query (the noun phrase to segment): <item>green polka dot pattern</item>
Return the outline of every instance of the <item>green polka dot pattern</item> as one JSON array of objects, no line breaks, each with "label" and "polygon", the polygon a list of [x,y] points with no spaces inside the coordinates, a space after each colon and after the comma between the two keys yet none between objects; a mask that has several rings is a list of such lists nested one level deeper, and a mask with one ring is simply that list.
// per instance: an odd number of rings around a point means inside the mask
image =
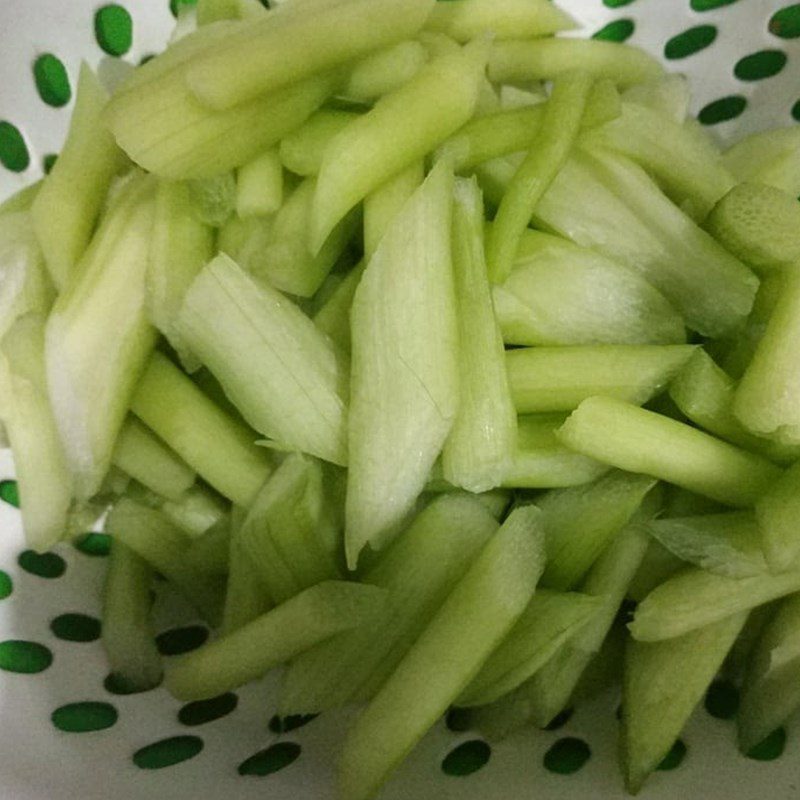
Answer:
[{"label": "green polka dot pattern", "polygon": [[778,37],[786,39],[791,39],[800,37],[800,4],[795,4],[779,10],[770,18],[768,26],[770,33]]},{"label": "green polka dot pattern", "polygon": [[170,10],[173,16],[177,17],[181,7],[191,7],[197,5],[197,0],[170,0],[169,4]]},{"label": "green polka dot pattern", "polygon": [[657,768],[661,771],[671,771],[677,769],[683,762],[687,753],[687,745],[679,738]]},{"label": "green polka dot pattern", "polygon": [[13,593],[13,582],[11,577],[4,571],[0,570],[0,601],[7,598]]},{"label": "green polka dot pattern", "polygon": [[61,731],[71,733],[86,733],[104,730],[111,727],[117,722],[118,713],[112,705],[104,702],[94,702],[86,701],[74,703],[60,707],[52,713],[51,718],[54,726]]},{"label": "green polka dot pattern", "polygon": [[47,104],[54,107],[63,107],[70,101],[72,93],[68,76],[63,63],[53,54],[47,53],[38,57],[34,63],[33,72],[38,93],[42,100]]},{"label": "green polka dot pattern", "polygon": [[570,708],[568,708],[559,713],[544,729],[551,732],[558,730],[566,725],[572,717],[574,710]]},{"label": "green polka dot pattern", "polygon": [[198,726],[217,720],[233,712],[238,704],[238,697],[231,692],[211,699],[189,703],[182,707],[178,714],[179,721],[185,726]]},{"label": "green polka dot pattern", "polygon": [[127,53],[131,48],[133,36],[133,25],[131,17],[128,11],[120,5],[111,4],[102,7],[96,12],[94,22],[95,36],[98,44],[104,52],[112,56],[121,56]]},{"label": "green polka dot pattern", "polygon": [[708,691],[705,698],[704,705],[707,712],[713,717],[724,720],[734,719],[738,711],[740,700],[739,691],[734,685],[726,681],[715,681],[711,686]]},{"label": "green polka dot pattern", "polygon": [[156,643],[161,654],[167,656],[175,656],[189,652],[203,645],[208,640],[209,632],[207,628],[200,626],[187,626],[166,631],[156,636]]},{"label": "green polka dot pattern", "polygon": [[112,673],[106,676],[103,683],[104,689],[111,694],[124,696],[128,695],[141,694],[152,689],[142,689],[137,686],[133,686],[121,676]]},{"label": "green polka dot pattern", "polygon": [[58,158],[57,154],[46,154],[42,160],[43,170],[45,174],[49,174],[54,166]]},{"label": "green polka dot pattern", "polygon": [[633,0],[603,0],[603,4],[607,7],[612,8],[618,8],[626,6],[635,1]]},{"label": "green polka dot pattern", "polygon": [[491,747],[485,742],[481,740],[473,740],[462,743],[450,752],[443,760],[441,766],[442,772],[447,775],[463,777],[478,771],[489,762],[491,755]]},{"label": "green polka dot pattern", "polygon": [[104,557],[109,554],[111,545],[111,538],[109,535],[100,533],[87,533],[76,540],[74,544],[75,548],[80,552],[86,555],[94,557]]},{"label": "green polka dot pattern", "polygon": [[452,708],[446,716],[446,727],[453,732],[464,732],[470,730],[472,723],[472,713],[469,709],[463,708]]},{"label": "green polka dot pattern", "polygon": [[50,650],[43,645],[35,642],[20,640],[7,640],[0,643],[0,669],[9,672],[23,674],[33,674],[43,672],[53,663],[53,656]]},{"label": "green polka dot pattern", "polygon": [[15,507],[19,507],[19,498],[17,481],[11,480],[2,480],[0,483],[0,500]]},{"label": "green polka dot pattern", "polygon": [[8,121],[0,121],[0,162],[9,170],[13,172],[23,172],[30,165],[30,156],[25,142],[18,128]]},{"label": "green polka dot pattern", "polygon": [[705,125],[713,125],[734,119],[742,114],[747,106],[747,102],[746,98],[740,95],[731,95],[712,102],[702,108],[699,113],[698,118],[701,123]]},{"label": "green polka dot pattern", "polygon": [[788,60],[786,54],[779,50],[763,50],[744,57],[737,62],[734,68],[734,74],[742,81],[756,81],[771,77],[779,73],[784,67]]},{"label": "green polka dot pattern", "polygon": [[786,746],[787,736],[784,728],[779,728],[772,733],[756,746],[747,753],[748,758],[759,761],[774,761],[782,756]]},{"label": "green polka dot pattern", "polygon": [[691,0],[690,5],[691,9],[698,12],[710,11],[719,8],[730,5],[738,0]]},{"label": "green polka dot pattern", "polygon": [[98,619],[84,614],[76,613],[67,613],[59,616],[52,620],[50,627],[54,635],[61,640],[84,643],[96,641],[101,635],[101,624]]},{"label": "green polka dot pattern", "polygon": [[581,739],[570,737],[559,740],[549,748],[544,757],[543,763],[545,768],[550,772],[565,775],[573,774],[578,771],[587,763],[591,756],[591,751],[589,745]]},{"label": "green polka dot pattern", "polygon": [[592,35],[592,39],[619,42],[623,42],[630,38],[634,32],[635,28],[635,23],[630,19],[619,19],[608,24],[596,32]]},{"label": "green polka dot pattern", "polygon": [[61,577],[66,570],[66,564],[63,558],[56,553],[50,552],[40,554],[30,550],[25,550],[18,558],[18,563],[21,568],[32,575],[47,579],[55,579]]},{"label": "green polka dot pattern", "polygon": [[699,25],[673,37],[665,44],[664,51],[665,57],[672,60],[686,58],[704,49],[712,44],[717,36],[717,28],[712,25]]},{"label": "green polka dot pattern", "polygon": [[302,750],[301,746],[292,742],[280,742],[255,754],[240,764],[238,768],[238,773],[243,776],[266,776],[280,771],[288,767],[300,757]]},{"label": "green polka dot pattern", "polygon": [[203,750],[204,742],[199,736],[176,736],[155,742],[139,749],[133,755],[132,759],[135,765],[141,769],[156,770],[176,765],[195,757]]},{"label": "green polka dot pattern", "polygon": [[283,717],[275,715],[269,720],[268,727],[271,732],[279,735],[284,734],[303,727],[315,719],[318,715],[290,715]]}]

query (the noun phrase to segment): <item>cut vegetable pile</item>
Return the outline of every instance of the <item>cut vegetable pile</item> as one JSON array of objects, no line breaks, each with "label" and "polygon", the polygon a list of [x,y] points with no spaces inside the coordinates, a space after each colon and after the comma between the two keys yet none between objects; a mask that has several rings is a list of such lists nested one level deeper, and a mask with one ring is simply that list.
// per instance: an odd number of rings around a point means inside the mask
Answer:
[{"label": "cut vegetable pile", "polygon": [[[253,2],[198,0],[195,28],[131,74],[110,96],[84,65],[68,139],[49,177],[0,207],[0,431],[13,449],[27,544],[39,552],[81,533],[105,512],[113,549],[106,583],[103,640],[113,674],[133,692],[164,686],[182,701],[213,698],[282,667],[281,714],[316,714],[355,704],[360,711],[341,745],[338,779],[341,800],[370,800],[448,708],[468,708],[471,724],[491,740],[540,725],[610,683],[621,686],[621,770],[628,790],[636,793],[669,752],[726,658],[743,684],[738,741],[747,754],[800,708],[800,145],[796,129],[757,134],[723,153],[688,113],[688,88],[648,55],[628,45],[555,36],[575,24],[547,0],[285,0],[268,10]],[[162,663],[151,629],[152,586],[158,574],[217,632],[208,644]]]}]

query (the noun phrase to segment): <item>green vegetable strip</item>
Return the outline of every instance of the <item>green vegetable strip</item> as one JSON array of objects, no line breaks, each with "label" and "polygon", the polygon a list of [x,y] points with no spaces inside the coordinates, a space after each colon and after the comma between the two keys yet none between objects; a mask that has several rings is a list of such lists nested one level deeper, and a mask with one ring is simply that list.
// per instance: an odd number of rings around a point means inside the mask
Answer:
[{"label": "green vegetable strip", "polygon": [[176,587],[203,617],[215,626],[218,622],[222,606],[222,593],[218,584],[208,575],[202,573],[184,557],[191,540],[166,517],[158,511],[141,505],[124,497],[114,507],[108,517],[105,527],[112,535],[146,561]]},{"label": "green vegetable strip", "polygon": [[688,80],[685,75],[678,73],[668,73],[656,79],[629,87],[623,94],[624,101],[637,104],[652,110],[673,121],[679,123],[686,123],[689,112],[690,96],[690,89]]},{"label": "green vegetable strip", "polygon": [[387,229],[409,199],[423,182],[425,174],[423,161],[418,161],[403,170],[367,196],[364,200],[364,247],[365,257],[368,261],[375,252]]},{"label": "green vegetable strip", "polygon": [[120,541],[115,539],[112,544],[103,598],[102,642],[112,674],[124,682],[125,687],[133,691],[145,691],[158,685],[161,681],[163,672],[161,660],[155,641],[150,616],[152,596],[153,571],[146,561]]},{"label": "green vegetable strip", "polygon": [[683,571],[656,588],[638,607],[634,620],[629,627],[634,637],[641,641],[657,641],[673,638],[724,619],[741,611],[747,611],[800,590],[800,571],[795,565],[792,570],[776,575],[768,574],[746,578],[734,579],[694,568]]},{"label": "green vegetable strip", "polygon": [[530,151],[512,179],[500,204],[487,244],[487,260],[492,283],[503,283],[510,274],[522,234],[527,227],[540,200],[566,161],[579,131],[581,121],[592,84],[592,78],[585,72],[566,73],[556,79],[545,110],[541,126],[533,140]]},{"label": "green vegetable strip", "polygon": [[733,410],[740,422],[751,431],[758,434],[776,434],[780,441],[787,444],[800,444],[800,354],[794,344],[800,334],[800,275],[792,272],[785,275],[781,282],[781,290],[769,322],[736,391]]},{"label": "green vegetable strip", "polygon": [[187,365],[193,365],[193,359],[175,329],[174,321],[188,286],[205,263],[210,259],[213,252],[213,230],[198,220],[190,190],[185,183],[160,182],[156,191],[155,212],[147,273],[147,310],[152,323],[160,330]]},{"label": "green vegetable strip", "polygon": [[622,101],[619,91],[613,81],[607,78],[602,78],[595,81],[588,97],[581,122],[581,127],[585,129],[591,129],[620,118],[622,112]]},{"label": "green vegetable strip", "polygon": [[194,205],[193,211],[196,218],[206,225],[217,228],[223,226],[233,215],[235,211],[237,187],[236,176],[233,171],[227,171],[213,176],[194,179],[187,181],[190,199]]},{"label": "green vegetable strip", "polygon": [[631,520],[640,508],[646,496],[655,485],[656,481],[644,475],[635,475],[615,470],[601,477],[592,484],[552,491],[546,494],[537,503],[542,512],[542,525],[545,531],[548,560],[541,585],[565,592],[577,586],[589,571],[596,560],[607,548],[610,542]]},{"label": "green vegetable strip", "polygon": [[352,358],[349,451],[350,466],[346,510],[346,553],[349,567],[355,567],[360,552],[367,543],[378,549],[389,539],[422,490],[456,416],[458,397],[458,336],[451,254],[452,173],[440,165],[433,171],[390,226],[360,281],[352,307]]},{"label": "green vegetable strip", "polygon": [[[367,263],[362,261],[350,271],[333,293],[314,316],[314,322],[318,329],[328,336],[342,352],[349,353],[351,345],[350,312],[355,294]],[[367,219],[365,209],[365,225]]]},{"label": "green vegetable strip", "polygon": [[530,413],[573,410],[587,398],[599,395],[617,398],[638,405],[646,402],[665,388],[696,349],[692,346],[683,345],[665,346],[637,345],[595,345],[567,347],[540,347],[511,350],[506,355],[506,364],[513,401],[519,413]]},{"label": "green vegetable strip", "polygon": [[512,691],[543,667],[565,642],[591,619],[601,606],[600,598],[574,593],[561,593],[542,590],[536,593],[518,621],[503,641],[485,663],[479,673],[457,700],[457,706],[476,706],[488,704]]},{"label": "green vegetable strip", "polygon": [[794,126],[778,128],[750,135],[740,140],[724,154],[723,159],[726,166],[739,181],[765,184],[781,190],[795,197],[800,193],[800,132]]},{"label": "green vegetable strip", "polygon": [[593,397],[583,402],[558,432],[562,443],[580,453],[625,470],[650,475],[735,507],[750,507],[780,476],[781,470],[761,457],[744,451],[680,422],[610,397]]},{"label": "green vegetable strip", "polygon": [[13,324],[0,343],[0,387],[3,423],[14,454],[14,461],[21,503],[22,524],[27,546],[41,552],[46,551],[65,535],[72,496],[72,482],[47,393],[44,357],[44,318],[36,313],[22,317]]},{"label": "green vegetable strip", "polygon": [[169,499],[176,500],[195,483],[195,473],[181,458],[134,418],[129,418],[122,427],[116,442],[112,463],[143,485]]},{"label": "green vegetable strip", "polygon": [[729,618],[667,642],[652,644],[630,642],[626,651],[623,687],[621,758],[626,787],[630,793],[638,793],[648,776],[655,771],[667,755],[714,678],[745,622],[745,614],[737,614]]},{"label": "green vegetable strip", "polygon": [[428,60],[427,51],[419,41],[409,40],[395,44],[373,53],[356,63],[346,80],[343,95],[351,101],[367,103],[374,101],[378,98],[395,90],[413,78]]},{"label": "green vegetable strip", "polygon": [[684,561],[700,567],[710,572],[733,578],[741,578],[764,574],[768,571],[761,545],[761,539],[754,515],[744,511],[691,517],[654,520],[649,526],[651,534],[666,548]]},{"label": "green vegetable strip", "polygon": [[357,114],[347,111],[328,109],[323,109],[314,113],[301,125],[281,140],[279,150],[281,161],[288,170],[300,176],[314,176],[318,174],[322,164],[325,151],[332,140],[353,121],[358,118]]},{"label": "green vegetable strip", "polygon": [[355,120],[333,140],[324,155],[313,205],[311,243],[313,251],[319,249],[337,223],[360,201],[395,175],[419,160],[471,118],[476,108],[480,80],[485,64],[485,47],[473,46],[434,60],[423,68],[410,82],[378,101],[372,110]]},{"label": "green vegetable strip", "polygon": [[348,800],[365,800],[372,797],[391,773],[475,676],[483,664],[515,624],[530,600],[543,565],[543,536],[538,528],[536,508],[518,508],[487,545],[417,641],[350,730],[345,740],[340,768],[341,795]]},{"label": "green vegetable strip", "polygon": [[229,109],[240,103],[286,87],[315,74],[352,60],[384,46],[406,39],[421,28],[433,5],[433,0],[348,0],[329,6],[322,6],[306,13],[270,14],[259,20],[242,22],[213,50],[201,54],[188,64],[185,80],[202,104],[214,109]]},{"label": "green vegetable strip", "polygon": [[797,559],[800,554],[800,465],[796,464],[784,473],[756,504],[756,515],[761,535],[761,542],[766,559],[773,571],[781,571],[789,568]]},{"label": "green vegetable strip", "polygon": [[384,599],[382,590],[372,586],[334,581],[329,581],[311,588],[229,634],[190,653],[177,657],[168,665],[165,678],[167,689],[180,700],[208,699],[262,677],[272,668],[290,660],[306,650],[340,632],[357,627],[370,619],[381,608]]},{"label": "green vegetable strip", "polygon": [[244,418],[257,430],[281,444],[341,464],[346,461],[345,418],[346,374],[330,342],[304,313],[281,294],[265,284],[258,284],[226,256],[220,255],[202,270],[187,294],[176,326],[193,351],[215,376]]},{"label": "green vegetable strip", "polygon": [[751,309],[758,284],[756,277],[664,196],[652,180],[641,168],[624,158],[608,152],[574,152],[537,207],[538,222],[580,245],[594,249],[643,275],[680,311],[689,327],[706,335],[720,337],[739,327]]},{"label": "green vegetable strip", "polygon": [[197,22],[198,26],[203,26],[223,20],[239,19],[239,4],[238,0],[198,0],[196,7]]},{"label": "green vegetable strip", "polygon": [[385,589],[388,594],[388,607],[386,613],[358,629],[340,635],[300,656],[287,670],[280,705],[281,713],[317,713],[348,704],[357,699],[369,700],[390,675],[499,526],[477,499],[462,493],[440,496],[417,516],[409,527],[362,577],[362,581]]},{"label": "green vegetable strip", "polygon": [[747,753],[788,720],[800,705],[800,595],[795,595],[782,602],[774,616],[767,624],[750,658],[744,682],[741,704],[737,716],[740,751]]},{"label": "green vegetable strip", "polygon": [[89,243],[112,179],[123,165],[122,155],[102,121],[101,116],[108,99],[105,91],[89,67],[84,62],[80,69],[75,107],[72,113],[67,139],[51,172],[43,183],[31,207],[37,237],[44,253],[50,275],[60,291],[67,285]]},{"label": "green vegetable strip", "polygon": [[648,344],[676,344],[685,342],[684,323],[680,316],[661,294],[638,273],[593,251],[579,247],[566,240],[533,230],[526,230],[513,271],[503,285],[494,287],[494,306],[505,341],[510,344],[527,345]]},{"label": "green vegetable strip", "polygon": [[511,488],[552,488],[579,485],[593,481],[608,470],[607,466],[570,450],[562,445],[555,432],[564,422],[565,414],[538,415],[525,415],[518,417],[516,445],[502,479],[502,485]]},{"label": "green vegetable strip", "polygon": [[135,385],[155,342],[155,332],[147,320],[145,310],[145,281],[153,218],[152,186],[149,180],[135,177],[122,191],[107,214],[69,285],[56,302],[47,323],[45,342],[47,377],[50,399],[78,498],[87,499],[96,493],[109,467],[117,434],[124,421]]},{"label": "green vegetable strip", "polygon": [[43,185],[43,179],[41,179],[21,189],[0,203],[0,216],[25,211],[29,211],[35,199]]},{"label": "green vegetable strip", "polygon": [[215,526],[226,523],[230,505],[218,494],[200,484],[196,484],[178,498],[174,500],[167,500],[160,505],[160,511],[189,535],[193,540],[202,537]]},{"label": "green vegetable strip", "polygon": [[497,42],[492,49],[489,62],[489,78],[496,83],[516,83],[533,80],[552,80],[574,70],[587,71],[594,79],[607,78],[624,87],[660,77],[663,69],[654,58],[638,48],[611,42],[594,40],[549,38],[532,41],[515,41]]},{"label": "green vegetable strip", "polygon": [[204,573],[213,574],[227,575],[230,567],[231,536],[230,521],[224,517],[211,527],[204,533],[192,541],[185,555],[186,560],[194,568]]},{"label": "green vegetable strip", "polygon": [[184,374],[163,355],[154,353],[137,387],[131,402],[132,411],[207,482],[225,496],[242,506],[250,503],[271,471],[268,457],[264,450],[255,445],[256,434],[217,406]]},{"label": "green vegetable strip", "polygon": [[502,337],[495,319],[484,253],[484,218],[482,197],[475,178],[456,180],[452,235],[453,260],[459,332],[459,406],[453,427],[444,446],[442,460],[445,479],[454,485],[473,492],[486,491],[501,484],[516,444],[516,415],[509,388]]},{"label": "green vegetable strip", "polygon": [[273,148],[266,151],[252,161],[240,167],[237,173],[237,187],[236,210],[239,217],[244,217],[273,214],[281,207],[283,200],[283,169],[277,148]]},{"label": "green vegetable strip", "polygon": [[250,560],[249,554],[245,551],[238,540],[232,539],[230,546],[229,571],[220,633],[225,636],[243,627],[269,610],[273,605],[265,589]]},{"label": "green vegetable strip", "polygon": [[637,572],[628,588],[627,597],[637,603],[640,602],[659,585],[667,580],[686,566],[685,562],[673,554],[657,541],[653,540],[649,545],[647,551]]}]

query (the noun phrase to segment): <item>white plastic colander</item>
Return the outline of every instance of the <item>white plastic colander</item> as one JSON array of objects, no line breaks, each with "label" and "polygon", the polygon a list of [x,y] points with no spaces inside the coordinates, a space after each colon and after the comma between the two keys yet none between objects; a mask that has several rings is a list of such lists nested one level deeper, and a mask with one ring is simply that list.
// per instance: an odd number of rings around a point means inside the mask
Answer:
[{"label": "white plastic colander", "polygon": [[[326,800],[333,797],[333,767],[347,714],[328,714],[294,728],[273,718],[275,676],[209,703],[182,705],[161,689],[130,696],[114,693],[98,637],[105,540],[99,534],[41,557],[24,551],[10,453],[0,451],[0,800],[81,800],[157,798],[270,798],[274,800]],[[800,117],[800,5],[778,0],[560,0],[583,26],[579,33],[637,43],[691,79],[694,113],[727,143],[746,132],[791,124]],[[104,7],[95,0],[0,0],[0,199],[37,179],[64,139],[79,62],[84,59],[110,79],[121,70],[120,59],[133,64],[164,47],[175,21],[176,0],[124,0]],[[457,732],[440,723],[417,749],[385,792],[386,800],[608,800],[625,797],[616,765],[618,699],[613,693],[581,708],[557,731],[529,731],[491,748],[474,732]],[[783,800],[800,797],[800,724],[790,725],[764,749],[764,760],[746,759],[735,748],[735,729],[723,687],[696,714],[681,739],[687,750],[674,752],[673,769],[656,774],[643,792],[648,799]],[[208,634],[173,597],[155,606],[160,645],[165,654],[197,646]]]}]

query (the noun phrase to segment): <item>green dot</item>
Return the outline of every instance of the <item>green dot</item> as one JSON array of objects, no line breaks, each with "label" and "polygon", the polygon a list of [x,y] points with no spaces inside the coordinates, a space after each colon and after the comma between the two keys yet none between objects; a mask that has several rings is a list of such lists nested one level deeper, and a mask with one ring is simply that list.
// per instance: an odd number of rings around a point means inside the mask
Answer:
[{"label": "green dot", "polygon": [[2,480],[0,483],[0,500],[18,508],[20,504],[19,502],[18,483],[14,480]]},{"label": "green dot", "polygon": [[491,747],[485,742],[481,740],[473,740],[462,743],[450,752],[442,761],[441,768],[444,773],[451,776],[467,776],[479,770],[489,762],[491,755]]},{"label": "green dot", "polygon": [[457,732],[465,732],[471,729],[472,725],[473,714],[470,708],[460,708],[456,707],[449,710],[445,720],[446,726],[450,731]]},{"label": "green dot", "polygon": [[191,7],[197,5],[197,0],[170,0],[169,4],[170,10],[173,16],[176,18],[181,7]]},{"label": "green dot", "polygon": [[746,98],[740,95],[731,95],[719,99],[708,104],[699,112],[698,117],[699,121],[705,125],[713,125],[733,119],[741,115],[745,109],[747,104]]},{"label": "green dot", "polygon": [[787,55],[781,51],[772,49],[759,51],[744,57],[737,62],[734,68],[734,73],[741,81],[756,81],[771,77],[779,73],[787,63]]},{"label": "green dot", "polygon": [[574,773],[581,769],[591,757],[591,750],[585,742],[576,738],[569,737],[561,739],[552,745],[545,755],[543,761],[544,767],[551,772],[565,775]]},{"label": "green dot", "polygon": [[610,8],[617,8],[622,7],[628,5],[634,1],[632,0],[603,0],[604,5]]},{"label": "green dot", "polygon": [[238,703],[238,697],[232,693],[228,693],[206,700],[188,703],[181,708],[178,714],[179,721],[186,726],[196,726],[211,722],[226,716],[234,711]]},{"label": "green dot", "polygon": [[[18,128],[9,122],[0,120],[0,161],[8,170],[15,172],[23,172],[30,165],[30,156],[24,140]],[[3,481],[3,483],[13,483],[10,481]]]},{"label": "green dot", "polygon": [[13,582],[10,576],[4,571],[0,570],[0,600],[7,598],[12,594],[13,588]]},{"label": "green dot", "polygon": [[705,698],[705,709],[712,716],[718,719],[727,720],[734,718],[738,712],[740,701],[740,697],[738,689],[732,683],[725,681],[715,681],[709,688]]},{"label": "green dot", "polygon": [[280,742],[255,754],[240,764],[238,768],[238,774],[245,776],[265,776],[285,769],[298,759],[302,751],[300,745],[292,742]]},{"label": "green dot", "polygon": [[718,8],[730,5],[737,0],[691,0],[691,6],[692,10],[699,12],[709,11]]},{"label": "green dot", "polygon": [[778,728],[747,753],[747,757],[754,760],[763,761],[772,761],[780,758],[785,749],[786,741],[786,732],[784,728]]},{"label": "green dot", "polygon": [[47,579],[55,579],[61,577],[64,573],[66,569],[66,564],[63,558],[57,554],[52,552],[42,553],[37,553],[31,550],[26,550],[19,555],[18,560],[19,566],[28,573]]},{"label": "green dot", "polygon": [[555,731],[563,727],[571,718],[574,712],[573,708],[566,708],[557,715],[551,721],[544,729],[547,731]]},{"label": "green dot", "polygon": [[132,30],[133,26],[131,17],[128,11],[120,5],[110,4],[101,8],[96,12],[94,20],[95,37],[99,46],[108,54],[114,56],[121,56],[128,52],[132,44]]},{"label": "green dot", "polygon": [[62,107],[70,101],[72,93],[68,76],[63,63],[54,55],[49,52],[38,57],[34,63],[33,69],[36,86],[41,99],[47,104],[54,107]]},{"label": "green dot", "polygon": [[268,724],[269,730],[276,734],[284,734],[300,728],[306,725],[315,719],[319,715],[315,714],[309,715],[289,715],[282,717],[275,715],[271,718]]},{"label": "green dot", "polygon": [[141,685],[135,684],[118,674],[110,673],[104,680],[103,686],[110,694],[126,696],[127,695],[139,694],[150,691],[160,684],[160,682],[153,686],[142,687]]},{"label": "green dot", "polygon": [[700,25],[689,29],[673,37],[665,43],[664,51],[665,57],[669,59],[679,59],[687,57],[696,53],[711,45],[717,37],[717,28],[712,25]]},{"label": "green dot", "polygon": [[657,768],[659,771],[670,771],[678,768],[683,761],[687,752],[687,748],[685,744],[682,740],[678,739],[673,745],[669,752],[664,758]]},{"label": "green dot", "polygon": [[592,35],[592,39],[619,42],[624,42],[634,33],[635,27],[634,21],[630,19],[618,19],[609,23]]},{"label": "green dot", "polygon": [[796,120],[800,122],[800,99],[793,105],[791,112],[792,117]]},{"label": "green dot", "polygon": [[100,731],[111,727],[117,722],[118,714],[115,708],[108,703],[87,701],[68,704],[57,709],[51,714],[51,719],[55,727],[64,732],[81,733]]},{"label": "green dot", "polygon": [[43,157],[42,162],[43,170],[46,175],[50,173],[55,164],[57,160],[58,156],[57,154],[48,154]]},{"label": "green dot", "polygon": [[52,664],[53,656],[50,650],[45,646],[35,642],[19,640],[8,640],[0,643],[0,669],[10,672],[24,674],[32,674],[44,671]]},{"label": "green dot", "polygon": [[139,66],[142,66],[153,60],[157,55],[150,53],[145,55],[140,59]]},{"label": "green dot", "polygon": [[159,652],[165,656],[174,656],[183,654],[199,648],[207,641],[209,634],[208,629],[202,626],[196,625],[172,629],[159,634],[156,638],[156,642]]},{"label": "green dot", "polygon": [[770,19],[768,27],[770,32],[776,36],[786,39],[791,39],[800,37],[800,4],[795,4],[790,6],[785,7],[774,13]]},{"label": "green dot", "polygon": [[81,613],[65,613],[52,620],[50,627],[56,637],[66,641],[85,643],[95,641],[101,636],[101,624],[98,619]]},{"label": "green dot", "polygon": [[154,770],[169,767],[193,758],[202,751],[204,744],[202,738],[195,736],[177,736],[161,740],[141,748],[135,752],[132,758],[135,765],[142,769]]},{"label": "green dot", "polygon": [[100,533],[88,533],[75,540],[74,545],[77,550],[86,555],[96,557],[104,557],[109,555],[111,546],[111,538],[109,535]]}]

